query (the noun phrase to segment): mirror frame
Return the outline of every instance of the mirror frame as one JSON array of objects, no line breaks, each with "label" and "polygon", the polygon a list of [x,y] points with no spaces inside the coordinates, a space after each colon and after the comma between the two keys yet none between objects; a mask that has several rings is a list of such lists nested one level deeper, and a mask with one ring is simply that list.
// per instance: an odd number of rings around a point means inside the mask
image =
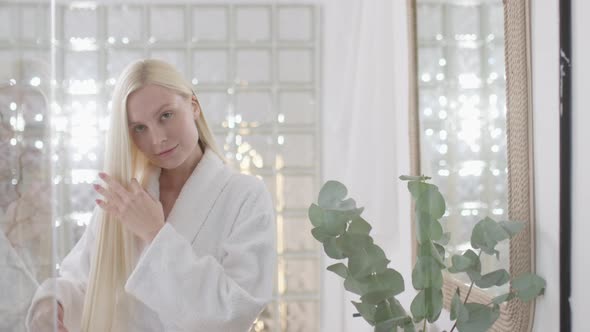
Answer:
[{"label": "mirror frame", "polygon": [[[504,10],[505,52],[507,125],[508,191],[508,209],[509,219],[523,222],[527,225],[517,236],[510,240],[510,274],[514,277],[526,272],[535,272],[534,211],[533,140],[532,103],[530,9],[530,0],[503,0]],[[412,175],[422,175],[420,164],[420,132],[418,107],[417,28],[417,11],[416,0],[407,0],[409,13],[409,63],[410,67],[409,88],[409,123],[410,145],[410,166]],[[527,303],[515,299],[500,306],[500,316],[489,331],[531,331],[533,323],[535,305],[534,301]],[[458,287],[462,294],[467,294],[469,286],[448,273],[444,273],[443,300],[445,309],[450,310],[451,299]],[[494,297],[474,286],[470,296],[470,301],[487,304]],[[414,204],[412,206],[411,216],[412,248],[412,261],[414,266],[416,262],[416,247]]]}]

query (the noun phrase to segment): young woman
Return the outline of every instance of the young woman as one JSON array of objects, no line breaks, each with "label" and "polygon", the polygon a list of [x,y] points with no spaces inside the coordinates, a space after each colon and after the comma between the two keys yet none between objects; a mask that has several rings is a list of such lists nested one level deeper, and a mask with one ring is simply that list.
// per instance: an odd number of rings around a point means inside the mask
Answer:
[{"label": "young woman", "polygon": [[134,62],[125,69],[117,81],[112,101],[111,126],[108,134],[104,172],[98,174],[105,183],[93,185],[99,196],[92,220],[80,240],[62,262],[58,277],[47,280],[39,287],[32,301],[26,322],[30,331],[54,330],[52,320],[56,320],[60,331],[127,331],[248,331],[256,317],[272,297],[273,279],[276,262],[274,211],[270,196],[262,182],[254,177],[236,173],[228,167],[218,150],[192,87],[172,66],[162,61],[150,59]]}]

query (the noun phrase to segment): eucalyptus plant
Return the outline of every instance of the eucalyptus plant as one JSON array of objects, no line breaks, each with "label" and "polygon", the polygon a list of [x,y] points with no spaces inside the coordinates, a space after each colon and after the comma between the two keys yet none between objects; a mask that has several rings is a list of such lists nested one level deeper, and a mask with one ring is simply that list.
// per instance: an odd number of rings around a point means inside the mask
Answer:
[{"label": "eucalyptus plant", "polygon": [[[512,278],[507,270],[500,269],[482,275],[480,258],[482,254],[493,255],[498,259],[500,254],[495,248],[498,243],[509,239],[523,229],[524,223],[509,221],[498,222],[486,216],[474,226],[471,237],[471,248],[460,255],[451,255],[451,265],[447,267],[445,246],[449,243],[450,233],[444,233],[439,219],[443,217],[446,209],[445,201],[437,186],[427,182],[431,178],[424,176],[400,176],[401,180],[408,181],[408,189],[415,203],[415,213],[417,249],[417,260],[412,272],[412,286],[418,291],[410,306],[410,315],[395,297],[405,290],[404,279],[398,271],[387,265],[391,262],[370,235],[371,226],[361,215],[364,209],[356,206],[355,199],[347,198],[348,190],[341,182],[327,181],[320,190],[317,204],[311,204],[308,211],[310,220],[314,227],[311,232],[315,239],[322,243],[325,253],[331,258],[346,261],[334,264],[326,268],[344,279],[344,289],[360,296],[359,302],[351,301],[359,312],[354,316],[361,316],[378,332],[405,331],[416,331],[415,324],[421,324],[420,331],[426,331],[426,322],[433,323],[440,317],[443,305],[443,270],[453,273],[466,273],[472,283],[463,301],[458,288],[451,301],[450,319],[455,322],[450,331],[470,332],[487,331],[499,317],[501,303],[517,299],[529,302],[545,291],[545,280],[535,274],[527,273]],[[511,281],[510,291],[493,299],[490,303],[486,304],[468,302],[472,287],[487,288],[503,285]]]}]

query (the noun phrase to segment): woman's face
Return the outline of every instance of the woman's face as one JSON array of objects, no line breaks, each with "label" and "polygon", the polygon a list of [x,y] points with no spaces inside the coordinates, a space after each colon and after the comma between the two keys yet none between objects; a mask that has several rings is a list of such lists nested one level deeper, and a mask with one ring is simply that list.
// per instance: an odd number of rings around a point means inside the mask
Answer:
[{"label": "woman's face", "polygon": [[201,153],[198,146],[199,134],[195,122],[199,115],[200,109],[197,102],[192,100],[159,85],[149,84],[129,95],[127,101],[127,116],[130,136],[136,145],[154,165],[166,169],[174,169],[186,162],[190,163],[193,158]]}]

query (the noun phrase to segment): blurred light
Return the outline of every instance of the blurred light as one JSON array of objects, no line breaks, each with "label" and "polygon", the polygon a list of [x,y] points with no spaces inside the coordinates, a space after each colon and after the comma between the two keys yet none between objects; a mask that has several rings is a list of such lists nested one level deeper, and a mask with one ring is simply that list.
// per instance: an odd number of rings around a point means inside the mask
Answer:
[{"label": "blurred light", "polygon": [[460,74],[459,77],[459,83],[462,89],[472,89],[479,88],[481,85],[481,80],[476,74],[472,73],[468,73],[466,74]]},{"label": "blurred light", "polygon": [[448,176],[450,175],[450,171],[445,169],[444,170],[442,169],[438,171],[438,175],[443,176]]},{"label": "blurred light", "polygon": [[40,85],[41,81],[39,77],[33,77],[30,81],[30,85],[36,87]]},{"label": "blurred light", "polygon": [[91,184],[97,180],[96,170],[94,169],[72,169],[71,172],[72,184]]},{"label": "blurred light", "polygon": [[429,136],[433,135],[433,129],[429,128],[425,130],[425,134],[428,136]]},{"label": "blurred light", "polygon": [[81,38],[79,37],[71,37],[70,39],[70,43],[72,50],[77,51],[93,51],[98,49],[95,38],[85,37]]},{"label": "blurred light", "polygon": [[427,116],[431,116],[432,114],[432,109],[430,108],[425,108],[424,110],[424,114]]},{"label": "blurred light", "polygon": [[500,173],[500,171],[498,169],[494,169],[493,171],[492,169],[492,173],[494,176],[498,176]]},{"label": "blurred light", "polygon": [[446,144],[442,144],[439,149],[439,152],[442,154],[446,154],[448,151],[448,146]]},{"label": "blurred light", "polygon": [[461,213],[462,216],[469,216],[470,214],[470,210],[462,210]]},{"label": "blurred light", "polygon": [[16,84],[16,80],[13,78],[9,80],[10,87],[11,86],[17,85]]},{"label": "blurred light", "polygon": [[234,89],[232,88],[228,88],[227,90],[227,94],[232,95],[234,94]]},{"label": "blurred light", "polygon": [[51,106],[51,110],[52,109],[54,113],[59,114],[61,113],[61,109],[62,110],[60,105],[55,102],[52,102]]},{"label": "blurred light", "polygon": [[439,99],[439,104],[442,106],[446,106],[448,101],[447,102],[447,98],[444,96],[440,96]]},{"label": "blurred light", "polygon": [[17,104],[15,102],[11,102],[10,104],[10,108],[12,111],[16,111],[17,107]]},{"label": "blurred light", "polygon": [[442,34],[437,34],[436,36],[436,40],[440,41],[440,40],[444,39],[443,38]]},{"label": "blurred light", "polygon": [[240,135],[236,135],[235,137],[235,141],[236,145],[241,145],[242,143],[242,136]]},{"label": "blurred light", "polygon": [[491,94],[489,97],[489,104],[492,105],[496,105],[498,100],[498,98],[496,94]]},{"label": "blurred light", "polygon": [[192,84],[194,85],[198,85],[199,82],[197,78],[193,78],[192,80]]},{"label": "blurred light", "polygon": [[504,212],[505,211],[501,208],[495,208],[492,213],[495,215],[502,215]]},{"label": "blurred light", "polygon": [[53,162],[54,161],[58,161],[59,160],[59,156],[56,154],[55,153],[52,157]]},{"label": "blurred light", "polygon": [[125,37],[122,38],[122,43],[124,44],[128,44],[129,42],[129,38]]},{"label": "blurred light", "polygon": [[39,113],[35,115],[35,120],[39,122],[41,122],[43,119],[43,115]]},{"label": "blurred light", "polygon": [[499,147],[498,145],[494,145],[491,147],[491,151],[493,152],[497,152],[499,151]]},{"label": "blurred light", "polygon": [[495,39],[495,35],[493,34],[489,34],[487,37],[487,41],[491,41]]},{"label": "blurred light", "polygon": [[58,176],[55,176],[53,181],[55,185],[56,184],[59,184],[62,180],[63,179],[61,175],[56,175]]},{"label": "blurred light", "polygon": [[79,95],[96,94],[98,90],[96,83],[94,79],[90,79],[86,80],[70,80],[69,84],[68,93],[75,95]]},{"label": "blurred light", "polygon": [[43,147],[43,142],[39,140],[35,141],[35,147],[38,149],[42,149]]},{"label": "blurred light", "polygon": [[443,110],[439,111],[439,118],[441,119],[445,119],[447,116],[447,112]]},{"label": "blurred light", "polygon": [[285,119],[285,118],[284,114],[280,113],[277,118],[278,118],[278,122],[280,123],[284,123]]},{"label": "blurred light", "polygon": [[235,114],[235,121],[236,123],[240,123],[242,122],[242,118],[241,114],[237,114],[236,116]]},{"label": "blurred light", "polygon": [[92,153],[88,153],[87,158],[88,156],[88,159],[92,161],[96,161],[97,159],[97,158],[96,154],[91,152]]},{"label": "blurred light", "polygon": [[436,75],[436,79],[439,80],[439,81],[444,79],[444,75],[443,73],[439,73]]},{"label": "blurred light", "polygon": [[92,216],[92,212],[75,212],[70,214],[70,216],[72,220],[76,220],[77,225],[81,227],[84,226],[88,226],[91,220]]},{"label": "blurred light", "polygon": [[440,59],[439,60],[439,65],[442,66],[446,66],[447,62],[446,59],[442,58]]},{"label": "blurred light", "polygon": [[76,161],[80,161],[82,157],[81,156],[79,153],[75,153],[73,157],[74,160]]},{"label": "blurred light", "polygon": [[472,215],[477,216],[479,211],[477,210],[472,210],[471,214],[472,212]]},{"label": "blurred light", "polygon": [[17,140],[15,138],[11,138],[10,140],[10,144],[14,146],[17,144]]},{"label": "blurred light", "polygon": [[283,145],[284,143],[284,136],[280,135],[279,137],[278,135],[277,141],[279,145]]},{"label": "blurred light", "polygon": [[116,40],[114,37],[110,36],[109,38],[108,36],[108,41],[110,44],[114,44]]},{"label": "blurred light", "polygon": [[439,161],[439,166],[446,166],[447,164],[446,160],[442,159],[440,160]]},{"label": "blurred light", "polygon": [[430,74],[429,74],[426,73],[422,75],[422,81],[427,82],[428,82],[432,79],[431,78]]},{"label": "blurred light", "polygon": [[439,138],[442,140],[446,140],[447,138],[447,132],[445,130],[441,130],[439,133]]},{"label": "blurred light", "polygon": [[459,176],[465,177],[466,176],[481,176],[483,169],[486,165],[484,161],[480,160],[469,160],[471,161],[466,161],[462,163],[462,167],[459,171]]}]

